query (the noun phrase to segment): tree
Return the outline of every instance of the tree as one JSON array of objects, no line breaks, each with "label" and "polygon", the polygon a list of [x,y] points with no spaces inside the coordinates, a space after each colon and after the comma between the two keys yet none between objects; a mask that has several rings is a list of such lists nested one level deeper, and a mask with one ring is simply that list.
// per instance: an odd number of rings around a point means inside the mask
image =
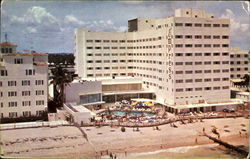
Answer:
[{"label": "tree", "polygon": [[50,105],[49,110],[52,110],[57,108],[58,107],[62,107],[64,102],[64,90],[65,86],[69,84],[72,80],[72,78],[71,76],[66,69],[63,69],[60,65],[58,66],[57,66],[53,69],[52,70],[53,77],[51,82],[49,83],[54,85],[54,98],[52,102],[51,103],[51,107]]}]

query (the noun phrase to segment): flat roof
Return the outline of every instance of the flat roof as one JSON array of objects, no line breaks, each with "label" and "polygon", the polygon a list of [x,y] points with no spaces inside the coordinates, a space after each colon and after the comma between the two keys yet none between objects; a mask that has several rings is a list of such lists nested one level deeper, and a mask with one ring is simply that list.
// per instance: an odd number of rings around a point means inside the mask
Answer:
[{"label": "flat roof", "polygon": [[48,56],[48,54],[44,53],[4,53],[1,55],[6,56]]},{"label": "flat roof", "polygon": [[108,95],[123,94],[130,94],[145,93],[156,93],[154,91],[146,90],[132,90],[130,91],[117,91],[103,92],[103,95]]}]

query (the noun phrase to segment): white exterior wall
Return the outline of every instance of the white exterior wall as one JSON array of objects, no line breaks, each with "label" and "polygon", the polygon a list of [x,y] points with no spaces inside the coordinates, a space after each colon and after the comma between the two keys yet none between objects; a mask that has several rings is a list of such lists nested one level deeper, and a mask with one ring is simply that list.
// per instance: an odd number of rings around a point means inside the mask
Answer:
[{"label": "white exterior wall", "polygon": [[[23,116],[23,111],[29,111],[31,115],[37,115],[40,113],[37,111],[43,111],[47,110],[47,96],[48,92],[47,86],[48,86],[47,82],[48,78],[48,69],[47,65],[48,57],[46,54],[39,55],[25,54],[14,54],[2,55],[3,61],[2,65],[0,65],[0,70],[7,70],[8,76],[0,76],[0,81],[1,83],[0,88],[0,92],[3,96],[0,96],[0,107],[1,117],[9,117],[9,112],[17,112],[17,117]],[[14,64],[14,59],[23,59],[23,64]],[[26,70],[30,70],[35,70],[35,75],[26,75]],[[30,81],[30,85],[25,86],[21,85],[23,80],[27,80]],[[16,81],[16,86],[8,86],[8,81]],[[36,80],[42,80],[44,85],[36,85]],[[31,105],[27,106],[23,106],[23,101],[29,101]],[[22,94],[23,91],[30,91],[30,95],[24,96]],[[17,102],[17,105],[12,107],[9,106],[9,102]],[[9,92],[16,92],[16,96],[9,96]],[[43,94],[40,95],[36,95],[36,91],[43,91]],[[43,101],[43,104],[37,105],[36,101]]]},{"label": "white exterior wall", "polygon": [[99,81],[86,81],[82,83],[80,82],[73,82],[66,86],[65,89],[64,94],[65,92],[65,103],[75,103],[79,104],[80,102],[80,95],[95,94],[102,93],[102,89],[101,82]]},{"label": "white exterior wall", "polygon": [[238,47],[231,47],[230,49],[231,71],[231,79],[237,79],[242,78],[245,74],[249,74],[249,54],[247,50],[242,50]]},{"label": "white exterior wall", "polygon": [[[224,19],[214,18],[212,14],[208,14],[200,10],[185,9],[183,10],[177,10],[174,17],[170,17],[162,19],[158,19],[138,18],[138,22],[137,31],[125,33],[116,33],[88,32],[83,40],[92,38],[94,40],[102,39],[111,40],[118,40],[123,39],[128,41],[123,45],[133,49],[121,50],[102,50],[103,53],[109,51],[110,54],[115,53],[133,53],[132,57],[133,61],[132,65],[133,69],[127,72],[133,72],[134,76],[142,78],[144,88],[155,91],[157,100],[164,103],[172,105],[191,103],[197,103],[201,100],[208,102],[222,102],[230,100],[230,78],[229,27],[222,27],[222,24],[229,24],[229,19]],[[105,62],[101,64],[94,62],[96,59],[107,60],[117,58],[113,56],[108,57],[108,59],[104,56],[95,56],[94,54],[102,52],[98,50],[91,50],[93,55],[88,59],[92,59],[93,63],[87,65],[86,67],[106,66]],[[119,74],[115,69],[111,69],[109,74],[104,70],[100,71],[94,70],[89,71],[95,78],[99,74],[105,74],[112,77],[112,72]],[[90,44],[94,46],[98,45],[102,47],[109,46],[119,46],[122,44],[101,43],[96,44]],[[187,27],[184,23],[192,23],[193,27]],[[130,64],[117,63],[120,66],[130,66]],[[194,27],[195,23],[200,23],[202,27]],[[175,23],[182,23],[184,26],[175,26]],[[202,91],[194,91],[198,87],[202,87]],[[192,35],[191,39],[184,38],[187,35]],[[200,39],[195,39],[196,34],[202,37]],[[192,62],[192,65],[185,65],[185,62]],[[176,71],[183,71],[183,74],[176,74]],[[195,79],[201,79],[203,82],[195,82]],[[211,24],[211,27],[205,27],[204,24]],[[192,47],[185,47],[186,44],[192,44]],[[175,45],[182,44],[184,46],[180,48]],[[183,37],[179,39],[174,36],[180,35]],[[201,47],[195,47],[195,44],[201,44]],[[205,44],[210,44],[212,47],[205,47]],[[192,53],[192,56],[186,56],[186,53]],[[195,53],[201,53],[201,56],[195,56]],[[211,56],[205,56],[205,53],[211,53]],[[183,62],[183,65],[175,65],[179,62]],[[193,71],[192,75],[184,71]],[[194,80],[190,83],[185,81],[190,79]],[[184,80],[180,84],[175,80]],[[177,56],[177,52],[183,54],[182,56]],[[213,24],[219,24],[219,27],[214,27]],[[211,39],[206,39],[205,36],[211,36]],[[211,70],[211,73],[206,73],[205,70]],[[187,88],[191,88],[193,91],[186,91]],[[183,89],[182,92],[176,91],[176,89]],[[82,77],[86,77],[86,72],[84,75],[78,74]],[[205,79],[210,79],[210,82],[205,82]],[[220,39],[212,37],[218,35]],[[83,63],[80,68],[85,69]],[[208,86],[210,90],[203,90]],[[200,73],[195,73],[195,71],[203,71]],[[228,47],[222,47],[225,43]],[[201,64],[195,64],[195,62],[201,62]],[[212,62],[208,65],[204,62]],[[218,61],[221,64],[213,64]],[[223,40],[222,36],[227,36]],[[219,53],[218,55],[213,53]],[[132,58],[128,56],[127,58]]]}]

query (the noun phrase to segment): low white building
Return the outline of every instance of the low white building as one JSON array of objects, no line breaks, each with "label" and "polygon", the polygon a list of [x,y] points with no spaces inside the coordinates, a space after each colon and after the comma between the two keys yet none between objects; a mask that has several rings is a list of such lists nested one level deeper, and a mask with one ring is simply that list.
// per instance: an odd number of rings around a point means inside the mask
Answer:
[{"label": "low white building", "polygon": [[5,49],[6,42],[1,44],[1,51],[5,51],[0,53],[0,114],[0,118],[13,118],[25,116],[39,116],[43,114],[43,112],[47,110],[47,94],[48,86],[47,82],[48,78],[48,68],[47,64],[48,60],[48,55],[43,53],[15,53],[16,45],[12,44],[7,46],[9,50]]}]

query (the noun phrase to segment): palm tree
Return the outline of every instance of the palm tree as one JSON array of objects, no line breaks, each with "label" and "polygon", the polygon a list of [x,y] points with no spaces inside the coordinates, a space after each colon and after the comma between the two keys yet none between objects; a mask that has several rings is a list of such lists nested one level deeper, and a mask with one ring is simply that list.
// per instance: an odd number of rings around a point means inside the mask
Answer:
[{"label": "palm tree", "polygon": [[57,66],[53,69],[52,70],[53,77],[51,82],[49,83],[54,85],[54,97],[52,103],[51,110],[56,109],[58,107],[62,107],[64,102],[64,87],[70,83],[72,81],[72,77],[71,76],[66,69],[63,69],[60,65],[58,66]]}]

